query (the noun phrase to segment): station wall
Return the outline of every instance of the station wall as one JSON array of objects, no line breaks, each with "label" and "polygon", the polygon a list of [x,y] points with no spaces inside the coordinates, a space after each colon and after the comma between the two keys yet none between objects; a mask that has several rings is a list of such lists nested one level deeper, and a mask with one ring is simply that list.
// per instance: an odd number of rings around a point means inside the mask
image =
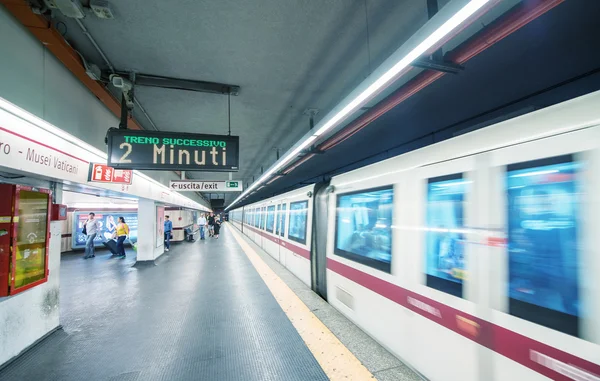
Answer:
[{"label": "station wall", "polygon": [[[104,138],[107,128],[118,126],[118,119],[97,99],[34,37],[0,5],[0,89],[0,97],[9,101],[100,150],[105,151]],[[59,315],[60,288],[59,281],[62,222],[52,222],[50,227],[51,233],[49,256],[49,266],[50,274],[48,282],[14,296],[0,299],[0,367],[26,350],[36,342],[60,326]],[[26,177],[12,178],[0,172],[0,181],[50,188],[50,182]],[[167,185],[169,180],[177,178],[173,172],[145,172],[160,183]],[[188,194],[189,198],[202,205],[208,206],[206,202],[194,194]],[[144,189],[139,189],[151,194],[151,184],[144,182]],[[0,140],[4,137],[0,133]]]},{"label": "station wall", "polygon": [[[50,52],[2,6],[0,6],[0,52],[4,53],[0,62],[0,97],[5,99],[56,126],[102,151],[107,150],[104,140],[108,127],[118,127],[119,119],[109,110]],[[178,179],[175,173],[168,171],[141,171],[166,186],[171,180]],[[189,193],[188,197],[201,204],[209,207],[208,203],[195,194]]]}]

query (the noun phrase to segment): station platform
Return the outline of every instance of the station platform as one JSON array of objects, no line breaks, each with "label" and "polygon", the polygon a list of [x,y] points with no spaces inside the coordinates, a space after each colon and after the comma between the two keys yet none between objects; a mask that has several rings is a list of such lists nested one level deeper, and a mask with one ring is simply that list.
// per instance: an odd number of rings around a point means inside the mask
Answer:
[{"label": "station platform", "polygon": [[342,316],[284,268],[264,254],[230,225],[225,224],[220,239],[177,243],[152,266],[135,266],[135,253],[129,250],[127,260],[111,259],[108,252],[97,252],[95,259],[84,260],[78,255],[63,255],[61,266],[61,328],[0,371],[0,380],[108,380],[115,381],[148,380],[318,380],[338,379],[421,380],[418,376]]}]

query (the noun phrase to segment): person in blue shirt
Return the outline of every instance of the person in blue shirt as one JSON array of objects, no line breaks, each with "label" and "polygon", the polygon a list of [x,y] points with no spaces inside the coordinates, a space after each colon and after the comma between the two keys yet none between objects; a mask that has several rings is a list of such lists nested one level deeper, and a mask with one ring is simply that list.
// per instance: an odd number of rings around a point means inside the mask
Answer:
[{"label": "person in blue shirt", "polygon": [[169,252],[170,247],[170,240],[172,232],[172,221],[170,221],[170,217],[167,215],[166,217],[165,215],[164,227],[164,231],[165,251]]}]

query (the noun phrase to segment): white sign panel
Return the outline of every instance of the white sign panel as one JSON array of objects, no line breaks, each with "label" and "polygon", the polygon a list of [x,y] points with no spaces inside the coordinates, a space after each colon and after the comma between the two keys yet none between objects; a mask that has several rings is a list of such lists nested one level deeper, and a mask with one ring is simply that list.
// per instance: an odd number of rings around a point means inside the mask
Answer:
[{"label": "white sign panel", "polygon": [[177,191],[193,191],[216,192],[239,192],[243,190],[242,183],[241,181],[230,180],[226,181],[207,181],[185,180],[179,181],[170,181],[170,189]]},{"label": "white sign panel", "polygon": [[[0,168],[14,169],[47,178],[82,184],[93,184],[88,181],[90,162],[106,162],[106,157],[92,152],[93,147],[83,148],[86,144],[82,142],[79,145],[41,127],[45,122],[9,104],[0,97]],[[93,183],[95,187],[128,194],[134,196],[163,202],[193,209],[207,210],[207,208],[188,198],[173,191],[137,172],[133,184]],[[18,116],[4,109],[4,105],[8,105],[24,115],[27,119]]]}]

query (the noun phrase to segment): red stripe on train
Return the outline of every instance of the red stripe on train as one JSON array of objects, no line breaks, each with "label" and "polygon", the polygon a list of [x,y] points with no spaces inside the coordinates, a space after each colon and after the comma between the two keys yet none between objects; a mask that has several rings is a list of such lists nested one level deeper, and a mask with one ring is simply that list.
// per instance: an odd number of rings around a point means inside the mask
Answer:
[{"label": "red stripe on train", "polygon": [[378,294],[439,324],[508,358],[535,371],[553,379],[563,381],[573,380],[590,381],[600,379],[600,365],[588,361],[565,352],[466,313],[363,272],[329,258],[327,262],[328,269]]},{"label": "red stripe on train", "polygon": [[310,261],[311,256],[310,251],[304,248],[295,245],[282,239],[280,239],[269,234],[265,231],[246,225],[244,225],[244,229],[249,229],[260,235],[281,246],[293,252],[294,253],[299,255]]}]

